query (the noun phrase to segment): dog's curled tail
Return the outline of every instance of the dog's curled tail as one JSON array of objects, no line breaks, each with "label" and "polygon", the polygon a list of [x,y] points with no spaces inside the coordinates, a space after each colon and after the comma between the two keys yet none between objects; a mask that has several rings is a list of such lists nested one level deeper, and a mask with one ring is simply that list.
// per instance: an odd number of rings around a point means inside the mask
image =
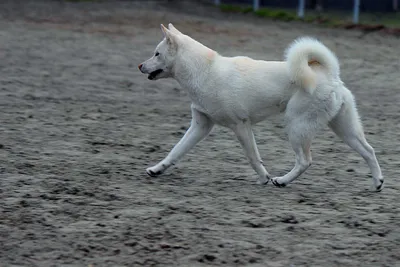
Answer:
[{"label": "dog's curled tail", "polygon": [[312,94],[316,88],[317,84],[317,75],[316,71],[317,69],[321,70],[333,78],[339,77],[339,63],[337,58],[332,51],[331,51],[323,44],[315,39],[308,37],[304,37],[297,39],[290,45],[286,51],[285,57],[287,62],[291,79],[304,90]]}]

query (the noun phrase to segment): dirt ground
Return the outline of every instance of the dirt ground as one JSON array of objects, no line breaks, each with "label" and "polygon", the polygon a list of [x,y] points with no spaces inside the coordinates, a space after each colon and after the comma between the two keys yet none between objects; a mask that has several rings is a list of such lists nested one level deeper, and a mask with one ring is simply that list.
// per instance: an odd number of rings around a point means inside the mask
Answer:
[{"label": "dirt ground", "polygon": [[[141,2],[75,3],[2,0],[0,7],[0,266],[294,266],[400,266],[400,184],[400,116],[399,40],[392,36],[325,28],[299,23],[274,22],[241,15],[224,14],[207,5]],[[342,79],[356,96],[368,140],[375,150],[386,180],[386,187],[380,194],[372,191],[372,180],[366,163],[327,129],[321,132],[313,145],[313,167],[287,188],[255,185],[257,176],[250,166],[233,134],[226,129],[218,127],[173,169],[157,179],[146,177],[145,169],[161,160],[188,128],[190,121],[190,101],[186,92],[173,80],[150,81],[138,71],[137,65],[149,57],[162,37],[158,24],[172,22],[177,28],[226,56],[245,55],[260,59],[282,60],[285,47],[299,35],[315,35],[337,54],[341,62]],[[294,157],[278,119],[258,124],[254,129],[264,163],[271,174],[282,175],[293,167]]]}]

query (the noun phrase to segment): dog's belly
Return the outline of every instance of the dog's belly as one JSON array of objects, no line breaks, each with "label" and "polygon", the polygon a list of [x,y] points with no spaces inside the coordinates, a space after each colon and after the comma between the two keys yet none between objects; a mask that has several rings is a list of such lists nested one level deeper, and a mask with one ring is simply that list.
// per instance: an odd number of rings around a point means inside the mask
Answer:
[{"label": "dog's belly", "polygon": [[251,101],[246,101],[246,99],[240,99],[243,101],[231,101],[216,101],[215,98],[213,102],[199,103],[197,101],[193,101],[193,107],[205,114],[216,124],[227,127],[231,127],[245,121],[249,121],[253,124],[260,122],[271,116],[275,115],[284,111],[288,102],[280,99],[269,99],[264,97]]}]

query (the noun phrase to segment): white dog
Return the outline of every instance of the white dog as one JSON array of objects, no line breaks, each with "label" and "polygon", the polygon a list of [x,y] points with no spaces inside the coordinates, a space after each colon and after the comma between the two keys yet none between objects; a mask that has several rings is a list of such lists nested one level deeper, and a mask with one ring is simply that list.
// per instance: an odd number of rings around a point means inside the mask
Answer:
[{"label": "white dog", "polygon": [[191,99],[192,121],[189,129],[164,160],[145,171],[151,176],[158,176],[179,160],[200,141],[207,136],[215,124],[227,127],[234,131],[252,166],[259,176],[258,184],[267,184],[271,177],[264,167],[252,131],[252,125],[261,121],[274,114],[285,113],[287,134],[296,156],[295,167],[284,176],[272,178],[272,183],[279,187],[285,186],[297,178],[311,165],[312,159],[310,149],[311,143],[317,131],[327,125],[351,147],[365,159],[372,172],[374,185],[377,191],[382,190],[384,181],[373,149],[366,141],[352,93],[345,87],[339,76],[339,66],[338,59],[326,46],[312,38],[300,38],[290,45],[286,53],[286,62],[256,60],[246,57],[224,57],[179,31],[170,23],[168,29],[161,25],[165,38],[158,45],[153,56],[139,66],[140,72],[148,74],[148,79],[153,80],[171,77],[178,81],[182,87],[188,90]]}]

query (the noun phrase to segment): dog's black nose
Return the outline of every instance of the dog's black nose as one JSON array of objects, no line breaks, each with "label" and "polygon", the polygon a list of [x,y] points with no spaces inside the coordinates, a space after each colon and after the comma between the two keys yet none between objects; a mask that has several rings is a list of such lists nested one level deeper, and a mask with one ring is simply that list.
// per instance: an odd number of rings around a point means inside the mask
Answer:
[{"label": "dog's black nose", "polygon": [[139,64],[138,67],[140,71],[142,67],[142,64]]}]

